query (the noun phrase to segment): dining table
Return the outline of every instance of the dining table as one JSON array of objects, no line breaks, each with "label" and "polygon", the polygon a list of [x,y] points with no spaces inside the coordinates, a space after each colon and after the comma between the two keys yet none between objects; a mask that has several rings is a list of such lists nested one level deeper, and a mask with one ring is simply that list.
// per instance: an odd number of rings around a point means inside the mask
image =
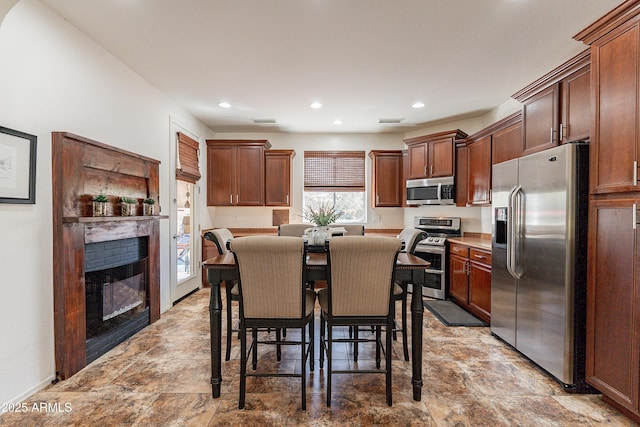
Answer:
[{"label": "dining table", "polygon": [[[411,254],[399,252],[394,271],[396,281],[405,281],[412,284],[411,311],[411,353],[413,397],[415,401],[421,401],[422,379],[422,358],[423,314],[422,287],[425,283],[426,269],[430,266],[429,262]],[[209,311],[210,317],[211,353],[211,381],[213,398],[220,397],[222,378],[221,372],[222,364],[222,311],[221,282],[238,280],[238,273],[233,253],[228,252],[221,255],[215,256],[202,262],[202,266],[206,269],[208,281],[211,287]],[[309,282],[327,280],[327,254],[323,252],[306,252],[306,280]]]}]

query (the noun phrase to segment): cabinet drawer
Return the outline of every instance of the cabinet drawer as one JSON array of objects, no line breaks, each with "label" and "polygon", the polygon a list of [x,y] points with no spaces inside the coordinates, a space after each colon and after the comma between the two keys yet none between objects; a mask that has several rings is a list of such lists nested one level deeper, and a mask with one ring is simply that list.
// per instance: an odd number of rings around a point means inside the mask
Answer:
[{"label": "cabinet drawer", "polygon": [[450,245],[450,253],[453,254],[463,257],[468,258],[469,256],[469,247],[464,245],[454,243]]},{"label": "cabinet drawer", "polygon": [[469,257],[471,261],[473,261],[491,266],[492,262],[492,257],[491,253],[472,248],[470,248],[470,253]]}]

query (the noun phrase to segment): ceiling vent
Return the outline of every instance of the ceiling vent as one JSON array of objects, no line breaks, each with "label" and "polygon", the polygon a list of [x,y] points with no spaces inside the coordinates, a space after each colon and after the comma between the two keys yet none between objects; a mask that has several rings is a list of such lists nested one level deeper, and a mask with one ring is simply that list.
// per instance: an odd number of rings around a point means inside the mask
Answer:
[{"label": "ceiling vent", "polygon": [[252,120],[255,124],[262,125],[276,124],[276,119],[252,119]]},{"label": "ceiling vent", "polygon": [[380,124],[399,124],[405,119],[403,118],[382,118],[377,122]]}]

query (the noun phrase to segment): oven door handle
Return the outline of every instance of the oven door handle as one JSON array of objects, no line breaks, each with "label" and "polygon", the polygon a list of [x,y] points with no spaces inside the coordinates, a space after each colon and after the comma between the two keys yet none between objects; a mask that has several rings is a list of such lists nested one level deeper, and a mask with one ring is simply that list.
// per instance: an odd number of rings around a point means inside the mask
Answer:
[{"label": "oven door handle", "polygon": [[414,251],[416,253],[426,253],[439,254],[443,254],[445,253],[445,249],[444,247],[436,246],[422,245],[418,244],[418,245]]}]

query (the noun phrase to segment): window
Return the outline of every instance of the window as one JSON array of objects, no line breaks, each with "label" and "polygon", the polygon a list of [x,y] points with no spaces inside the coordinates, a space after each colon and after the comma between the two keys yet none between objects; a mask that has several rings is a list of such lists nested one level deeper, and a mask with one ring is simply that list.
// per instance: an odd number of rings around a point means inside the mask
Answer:
[{"label": "window", "polygon": [[304,151],[304,194],[303,207],[305,211],[310,207],[316,208],[321,204],[331,204],[344,213],[337,223],[366,223],[365,170],[365,151]]}]

